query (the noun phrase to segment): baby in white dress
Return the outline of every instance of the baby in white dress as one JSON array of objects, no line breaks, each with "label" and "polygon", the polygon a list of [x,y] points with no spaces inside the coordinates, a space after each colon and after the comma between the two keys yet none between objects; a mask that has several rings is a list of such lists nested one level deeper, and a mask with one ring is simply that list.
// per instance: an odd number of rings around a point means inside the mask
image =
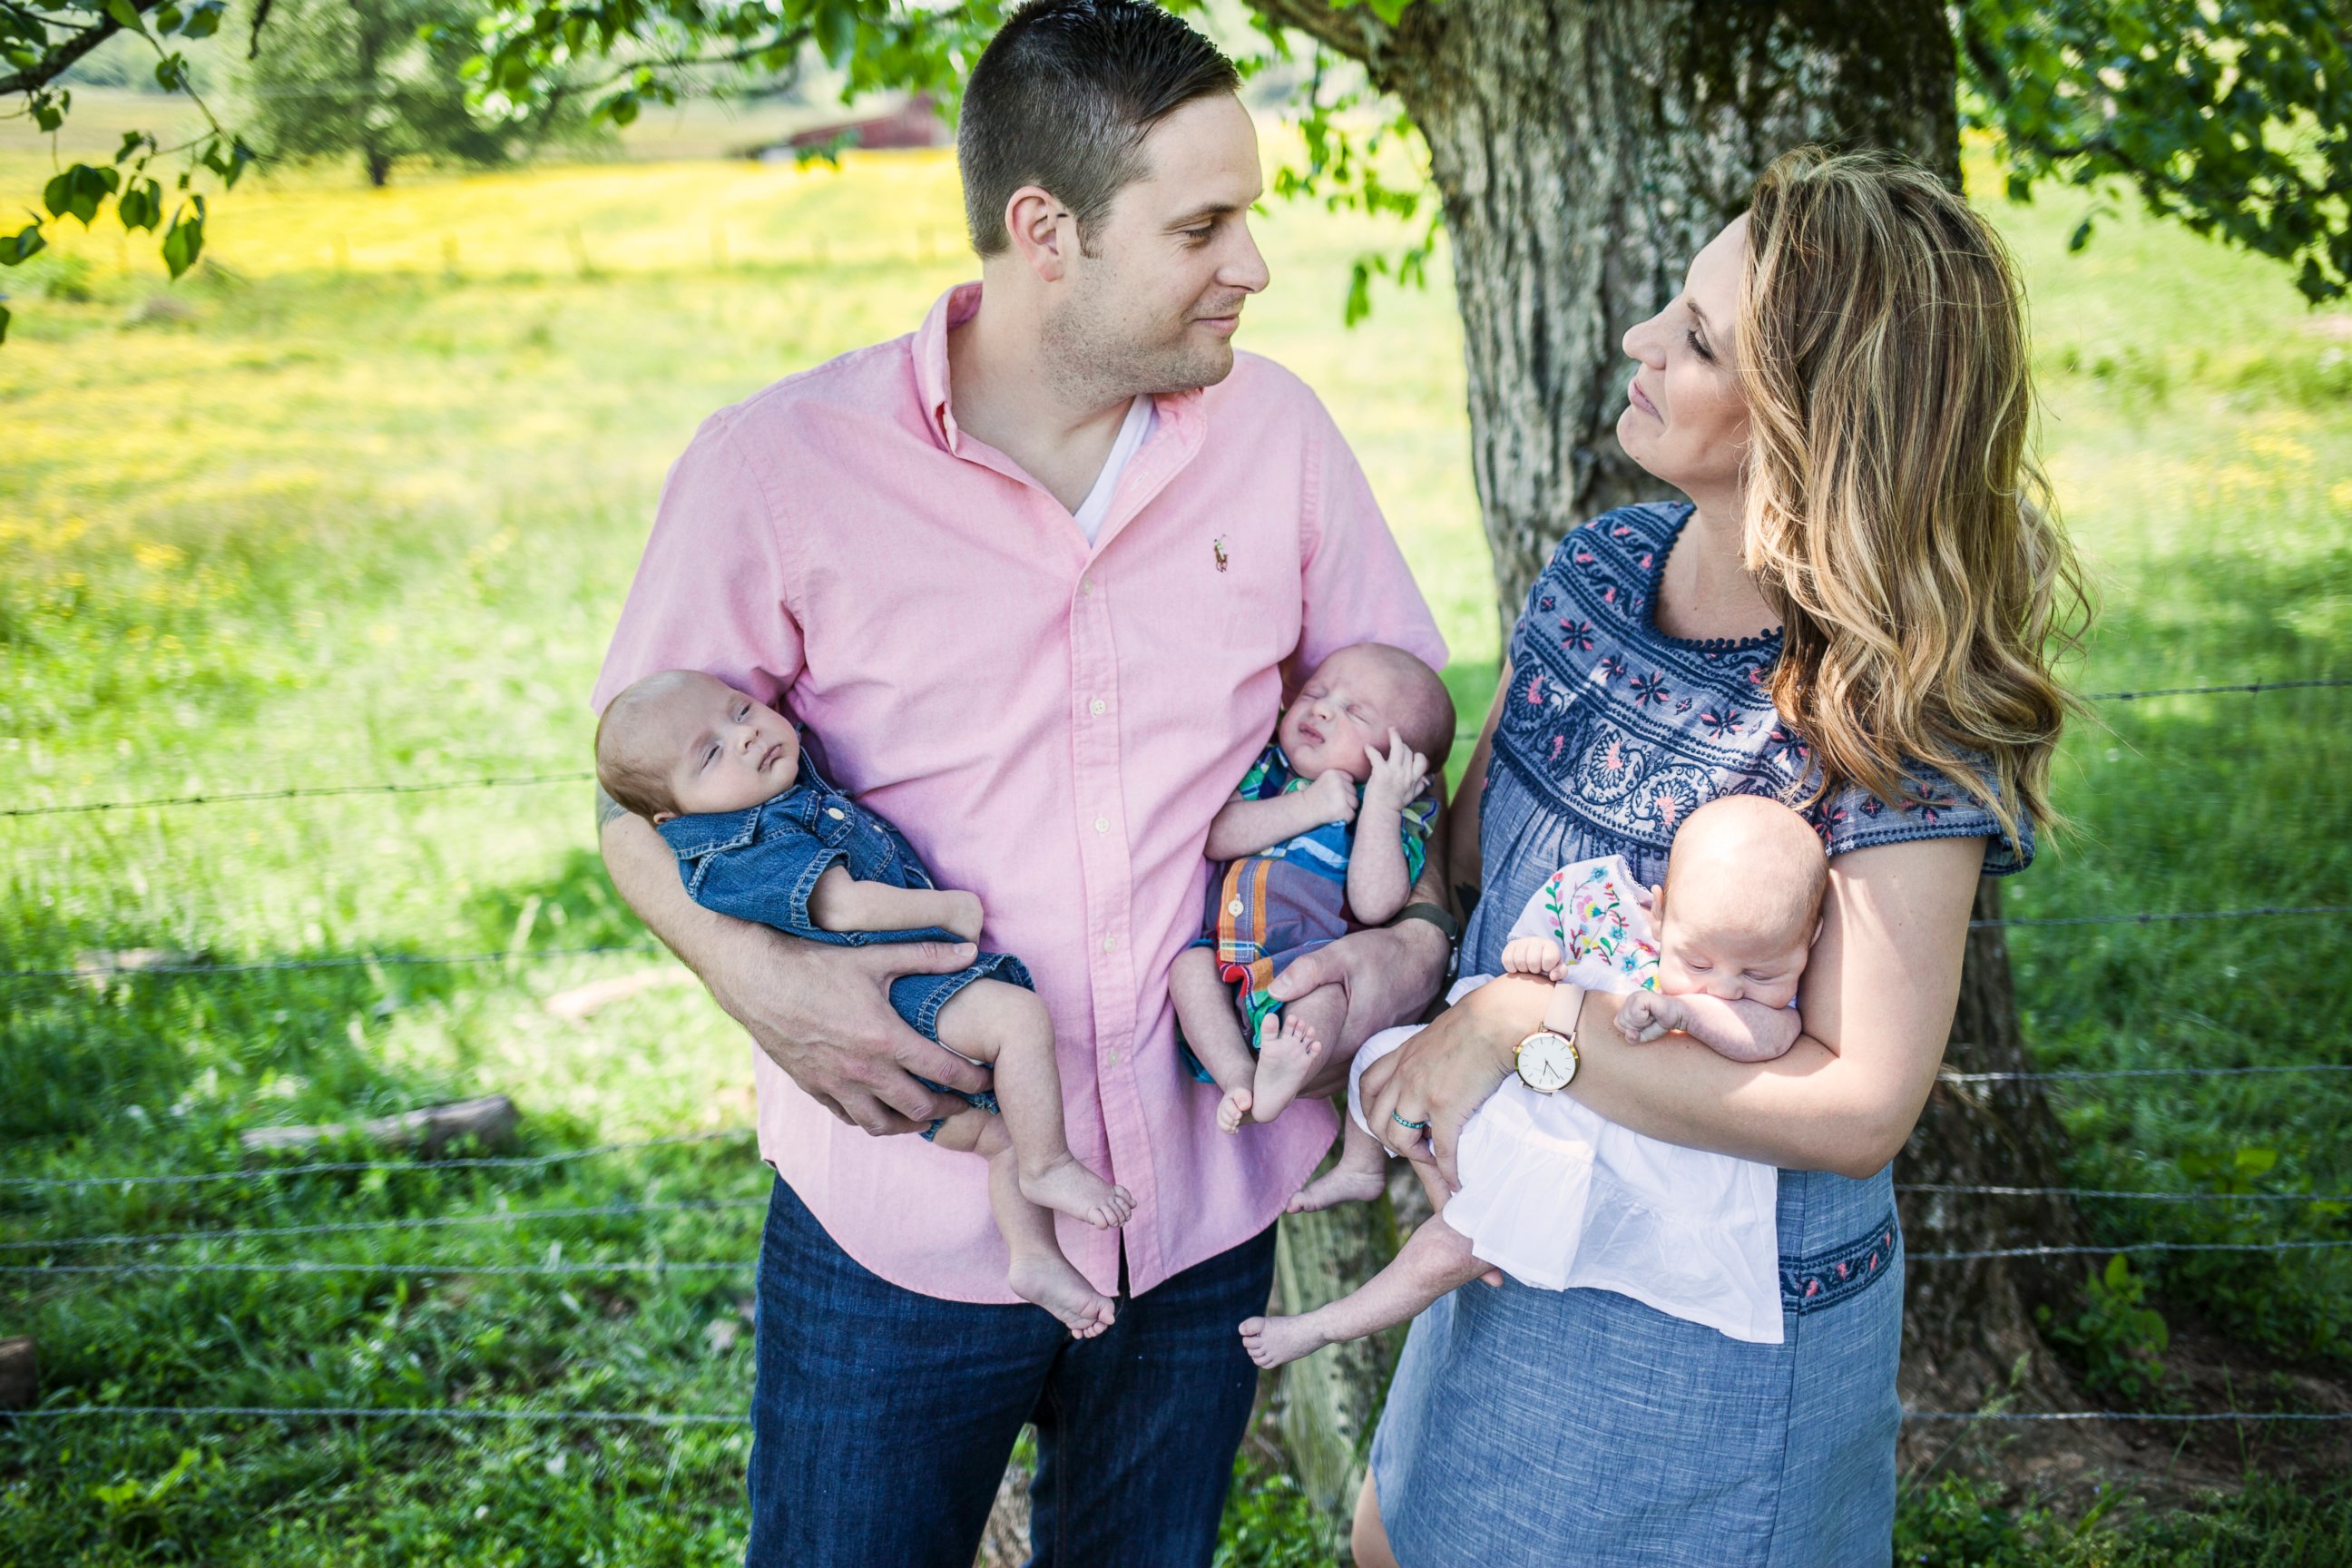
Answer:
[{"label": "baby in white dress", "polygon": [[[1777,1343],[1782,1339],[1776,1221],[1777,1172],[1767,1165],[1664,1142],[1614,1124],[1565,1093],[1541,1093],[1513,1076],[1464,1125],[1456,1155],[1462,1187],[1371,1281],[1349,1295],[1305,1315],[1251,1318],[1240,1329],[1253,1360],[1265,1368],[1404,1322],[1447,1292],[1496,1267],[1528,1286],[1612,1289],[1745,1342]],[[1690,815],[1675,837],[1664,886],[1644,889],[1619,857],[1571,863],[1531,896],[1501,954],[1502,969],[1630,995],[1617,1014],[1618,1032],[1635,1045],[1680,1030],[1736,1061],[1764,1061],[1786,1053],[1802,1030],[1795,996],[1819,923],[1827,865],[1820,840],[1800,815],[1763,796],[1719,798]],[[1411,1026],[1381,1032],[1365,1044],[1352,1066],[1345,1142],[1339,1163],[1291,1200],[1292,1213],[1374,1198],[1384,1190],[1387,1148],[1363,1121],[1361,1071],[1418,1032]],[[1456,982],[1449,1004],[1494,978],[1474,975]]]}]

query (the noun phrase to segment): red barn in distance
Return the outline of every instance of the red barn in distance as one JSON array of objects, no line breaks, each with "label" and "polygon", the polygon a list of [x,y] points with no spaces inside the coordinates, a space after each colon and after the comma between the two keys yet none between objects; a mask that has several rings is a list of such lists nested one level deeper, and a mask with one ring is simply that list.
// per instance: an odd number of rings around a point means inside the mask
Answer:
[{"label": "red barn in distance", "polygon": [[952,143],[952,130],[939,114],[928,94],[915,94],[891,113],[871,118],[832,122],[812,127],[757,150],[753,155],[762,160],[781,160],[839,140],[845,146],[868,150],[883,150],[939,147]]}]

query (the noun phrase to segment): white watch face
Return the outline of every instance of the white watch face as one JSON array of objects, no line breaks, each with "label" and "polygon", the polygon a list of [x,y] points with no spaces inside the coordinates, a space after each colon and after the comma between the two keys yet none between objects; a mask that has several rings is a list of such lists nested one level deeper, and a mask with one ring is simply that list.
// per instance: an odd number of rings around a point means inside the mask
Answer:
[{"label": "white watch face", "polygon": [[1577,1059],[1572,1045],[1566,1037],[1548,1030],[1529,1036],[1518,1048],[1517,1059],[1517,1074],[1528,1086],[1542,1093],[1552,1093],[1570,1083],[1576,1072]]}]

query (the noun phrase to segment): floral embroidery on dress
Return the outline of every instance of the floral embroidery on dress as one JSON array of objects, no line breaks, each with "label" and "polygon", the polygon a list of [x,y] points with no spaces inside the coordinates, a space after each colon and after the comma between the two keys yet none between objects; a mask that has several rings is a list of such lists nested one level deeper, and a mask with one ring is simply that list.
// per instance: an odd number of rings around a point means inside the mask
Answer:
[{"label": "floral embroidery on dress", "polygon": [[[1510,650],[1516,689],[1503,706],[1487,788],[1506,771],[1575,824],[1554,865],[1621,852],[1644,883],[1660,879],[1674,832],[1693,810],[1721,795],[1751,793],[1799,802],[1814,759],[1806,740],[1774,710],[1769,682],[1781,646],[1779,633],[1706,642],[1668,637],[1649,620],[1658,579],[1690,509],[1680,503],[1622,507],[1570,533],[1533,588]],[[1906,770],[1899,801],[1889,805],[1862,789],[1847,789],[1804,809],[1830,853],[1916,837],[1981,834],[1987,839],[1986,869],[1995,875],[2021,868],[2032,851],[2030,826],[2019,854],[2000,837],[1997,821],[1984,805],[1931,769]]]},{"label": "floral embroidery on dress", "polygon": [[1628,910],[1641,907],[1640,891],[1624,889],[1609,863],[1597,861],[1562,867],[1549,878],[1537,893],[1549,925],[1549,935],[1561,950],[1563,963],[1572,966],[1587,957],[1597,957],[1607,966],[1633,979],[1640,987],[1654,990],[1658,952],[1654,942],[1643,935]]}]

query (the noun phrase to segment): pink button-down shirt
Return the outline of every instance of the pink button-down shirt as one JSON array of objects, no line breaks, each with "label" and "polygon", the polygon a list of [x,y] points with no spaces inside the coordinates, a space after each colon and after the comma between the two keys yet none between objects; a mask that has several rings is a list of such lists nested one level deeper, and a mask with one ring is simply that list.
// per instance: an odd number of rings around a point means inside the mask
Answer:
[{"label": "pink button-down shirt", "polygon": [[[1060,1221],[1061,1245],[1097,1290],[1115,1290],[1121,1237],[1137,1293],[1257,1233],[1275,1219],[1333,1138],[1333,1110],[1312,1101],[1229,1138],[1213,1125],[1217,1091],[1189,1078],[1176,1050],[1167,981],[1171,962],[1202,929],[1209,823],[1274,731],[1285,684],[1343,645],[1384,640],[1442,664],[1444,644],[1346,442],[1310,390],[1273,363],[1244,354],[1217,387],[1157,398],[1158,428],[1126,469],[1091,548],[1067,510],[1003,454],[959,430],[950,407],[947,332],[978,309],[978,284],[942,298],[912,336],[857,351],[775,384],[709,419],[673,469],[593,700],[599,710],[628,682],[666,667],[709,670],[803,722],[832,782],[899,826],[942,886],[976,891],[987,913],[982,946],[1024,959],[1053,1018],[1071,1150],[1138,1199],[1123,1233]],[[938,1298],[1011,1302],[982,1159],[908,1137],[874,1138],[838,1122],[754,1048],[761,1151],[847,1254],[887,1280]]]}]

